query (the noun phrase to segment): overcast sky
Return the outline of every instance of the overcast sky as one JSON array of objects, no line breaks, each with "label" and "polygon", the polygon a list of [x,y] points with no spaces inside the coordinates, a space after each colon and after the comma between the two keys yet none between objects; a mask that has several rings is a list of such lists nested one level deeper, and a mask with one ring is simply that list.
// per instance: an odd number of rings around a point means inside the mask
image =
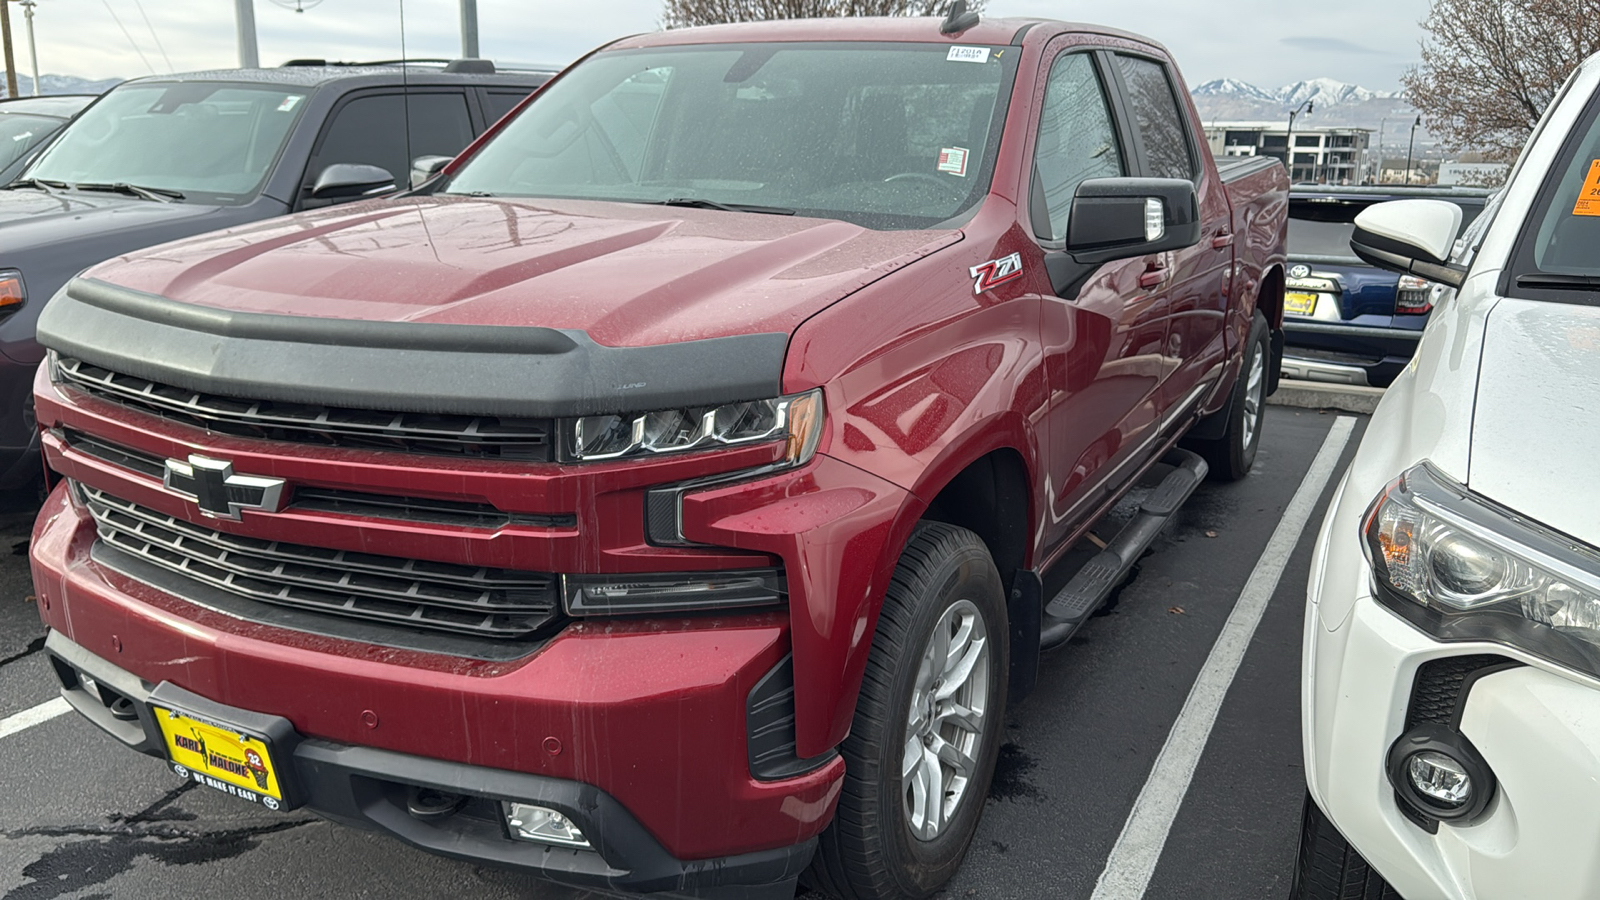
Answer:
[{"label": "overcast sky", "polygon": [[[1345,0],[1339,3],[1311,3],[1304,0],[1233,0],[1227,4],[1176,0],[990,0],[989,14],[1052,17],[1101,23],[1139,32],[1165,43],[1175,54],[1190,84],[1228,76],[1271,88],[1307,78],[1328,77],[1374,89],[1396,89],[1400,74],[1415,61],[1427,0]],[[36,26],[41,72],[96,77],[123,77],[237,65],[232,0],[38,0]],[[478,0],[482,55],[510,61],[565,63],[605,40],[658,27],[661,0]],[[300,14],[268,0],[255,0],[262,63],[272,66],[288,58],[373,59],[400,55],[400,0],[328,0]],[[404,0],[406,51],[412,57],[457,56],[460,49],[456,0]],[[17,69],[30,71],[20,11],[13,5]]]}]

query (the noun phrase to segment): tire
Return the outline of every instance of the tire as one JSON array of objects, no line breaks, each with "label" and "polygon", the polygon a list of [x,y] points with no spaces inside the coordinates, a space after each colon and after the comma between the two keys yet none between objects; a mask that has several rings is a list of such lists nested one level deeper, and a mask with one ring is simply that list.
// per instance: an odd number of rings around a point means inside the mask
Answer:
[{"label": "tire", "polygon": [[1255,312],[1242,365],[1234,385],[1228,406],[1215,415],[1226,416],[1225,429],[1220,437],[1212,440],[1194,442],[1194,449],[1206,459],[1211,477],[1220,481],[1236,481],[1246,476],[1252,468],[1260,442],[1268,378],[1267,367],[1271,362],[1270,331],[1266,319],[1259,310]]},{"label": "tire", "polygon": [[[972,531],[941,523],[923,522],[913,532],[886,591],[850,733],[840,747],[847,769],[834,820],[822,834],[806,882],[837,900],[909,900],[931,896],[957,872],[977,827],[1001,744],[1009,655],[1005,597],[1000,577],[985,545]],[[931,670],[936,633],[941,626],[956,639],[967,634],[966,653],[947,643],[946,660],[954,653],[960,662],[937,673]],[[966,750],[966,782],[958,788],[955,769],[930,761],[930,746]],[[964,698],[969,726],[955,725],[955,718],[914,714],[913,703],[944,712]],[[953,695],[940,702],[936,678],[942,675],[953,679],[965,663],[967,673]],[[935,767],[941,783],[938,803],[930,803],[926,786]],[[906,760],[917,762],[906,776]]]},{"label": "tire", "polygon": [[1322,812],[1308,794],[1305,800],[1302,829],[1295,873],[1290,900],[1401,900],[1400,895],[1381,878],[1349,844]]}]

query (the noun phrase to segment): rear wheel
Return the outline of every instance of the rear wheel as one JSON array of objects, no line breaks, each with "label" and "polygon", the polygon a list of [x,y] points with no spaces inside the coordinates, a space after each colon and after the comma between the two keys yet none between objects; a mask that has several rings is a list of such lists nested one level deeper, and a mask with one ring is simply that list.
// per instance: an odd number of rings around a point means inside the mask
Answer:
[{"label": "rear wheel", "polygon": [[1259,445],[1264,416],[1267,382],[1267,366],[1271,356],[1269,327],[1263,313],[1256,311],[1240,371],[1237,377],[1228,406],[1215,415],[1225,416],[1225,429],[1221,436],[1213,440],[1194,442],[1194,449],[1206,459],[1211,474],[1216,480],[1233,481],[1242,478],[1251,470]]},{"label": "rear wheel", "polygon": [[884,600],[850,734],[840,748],[848,766],[835,818],[823,835],[807,881],[839,900],[906,900],[931,896],[956,873],[976,829],[998,755],[1009,665],[1006,610],[1001,580],[985,545],[973,532],[949,524],[919,523],[900,560]]},{"label": "rear wheel", "polygon": [[1401,900],[1400,896],[1384,881],[1348,843],[1308,795],[1305,799],[1302,828],[1297,864],[1290,900]]}]

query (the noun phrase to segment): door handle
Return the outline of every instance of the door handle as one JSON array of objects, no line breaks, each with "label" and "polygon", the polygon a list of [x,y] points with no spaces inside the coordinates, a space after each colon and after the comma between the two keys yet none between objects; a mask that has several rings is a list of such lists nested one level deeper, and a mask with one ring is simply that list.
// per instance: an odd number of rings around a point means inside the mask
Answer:
[{"label": "door handle", "polygon": [[1233,233],[1220,233],[1211,239],[1211,247],[1214,249],[1222,249],[1231,245],[1233,241]]},{"label": "door handle", "polygon": [[1158,287],[1168,279],[1169,269],[1164,266],[1150,268],[1139,276],[1138,282],[1140,289],[1152,289]]}]

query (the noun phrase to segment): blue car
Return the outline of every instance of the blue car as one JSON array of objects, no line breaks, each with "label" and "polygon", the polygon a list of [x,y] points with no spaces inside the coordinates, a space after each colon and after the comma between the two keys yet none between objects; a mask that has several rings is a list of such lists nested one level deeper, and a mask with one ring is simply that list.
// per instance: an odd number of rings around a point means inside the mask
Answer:
[{"label": "blue car", "polygon": [[1375,186],[1345,187],[1317,185],[1292,188],[1290,196],[1289,255],[1284,312],[1285,350],[1282,371],[1284,378],[1345,384],[1387,387],[1409,362],[1432,309],[1433,285],[1421,279],[1376,269],[1357,259],[1349,247],[1355,217],[1370,205],[1390,200],[1422,197],[1452,201],[1463,209],[1463,230],[1484,210],[1492,189]]},{"label": "blue car", "polygon": [[95,99],[96,95],[53,95],[0,100],[0,185],[8,184],[16,178],[46,140],[68,123],[73,117]]}]

